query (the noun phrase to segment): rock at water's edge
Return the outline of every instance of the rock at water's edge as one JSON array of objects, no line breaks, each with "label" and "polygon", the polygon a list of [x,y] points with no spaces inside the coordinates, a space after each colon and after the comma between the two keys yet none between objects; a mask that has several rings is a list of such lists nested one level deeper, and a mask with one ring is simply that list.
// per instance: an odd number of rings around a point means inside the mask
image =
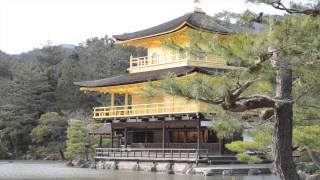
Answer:
[{"label": "rock at water's edge", "polygon": [[71,167],[75,165],[71,162],[73,161],[69,161],[64,165]]},{"label": "rock at water's edge", "polygon": [[315,174],[310,176],[305,180],[320,180],[320,174]]}]

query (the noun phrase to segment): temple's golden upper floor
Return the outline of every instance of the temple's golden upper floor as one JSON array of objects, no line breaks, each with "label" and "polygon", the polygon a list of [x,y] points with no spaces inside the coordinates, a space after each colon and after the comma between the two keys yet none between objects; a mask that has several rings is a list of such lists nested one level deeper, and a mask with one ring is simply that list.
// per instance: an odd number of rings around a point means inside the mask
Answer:
[{"label": "temple's golden upper floor", "polygon": [[[194,38],[197,34],[206,35],[215,35],[222,39],[229,34],[234,33],[234,31],[230,28],[220,25],[216,20],[202,12],[192,12],[162,24],[140,31],[113,36],[119,44],[148,48],[148,55],[144,57],[130,57],[130,66],[128,69],[129,73],[133,73],[151,71],[155,70],[186,66],[191,66],[212,68],[225,69],[235,68],[233,67],[227,66],[227,60],[208,52],[200,54],[192,53],[186,50],[190,48],[194,42]],[[179,49],[165,45],[168,43],[179,46]],[[198,45],[201,46],[200,42]]]}]

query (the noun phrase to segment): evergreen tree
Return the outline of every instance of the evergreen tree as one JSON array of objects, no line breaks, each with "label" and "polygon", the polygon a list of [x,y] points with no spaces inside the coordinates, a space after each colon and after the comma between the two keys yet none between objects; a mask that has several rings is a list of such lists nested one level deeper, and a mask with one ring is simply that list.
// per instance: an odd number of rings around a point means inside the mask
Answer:
[{"label": "evergreen tree", "polygon": [[72,120],[69,127],[67,131],[67,137],[66,146],[67,144],[66,154],[68,158],[75,159],[88,160],[90,154],[94,152],[94,148],[98,146],[97,144],[98,144],[97,138],[93,138],[95,137],[89,135],[89,131],[85,124],[79,120]]},{"label": "evergreen tree", "polygon": [[[35,150],[36,156],[44,156],[52,154],[58,154],[60,155],[62,160],[65,160],[64,153],[65,144],[67,127],[67,119],[61,116],[59,116],[59,114],[55,112],[47,112],[49,113],[42,114],[39,120],[38,121],[38,125],[34,128],[33,129],[31,133],[33,143],[35,143]],[[38,151],[41,150],[45,152]],[[55,157],[50,157],[53,158]]]},{"label": "evergreen tree", "polygon": [[[224,114],[241,113],[254,110],[259,112],[262,121],[273,121],[272,136],[272,154],[277,174],[283,180],[299,180],[292,157],[293,146],[292,142],[293,116],[293,104],[300,105],[307,109],[315,107],[319,107],[319,96],[317,92],[319,91],[319,81],[316,74],[319,73],[319,49],[320,45],[319,26],[319,2],[307,4],[292,4],[292,7],[286,7],[280,1],[266,0],[251,1],[269,4],[278,9],[284,10],[292,15],[285,16],[279,19],[270,18],[269,28],[255,33],[241,33],[222,38],[218,36],[210,36],[203,32],[199,33],[195,46],[201,49],[201,45],[206,44],[211,51],[224,57],[230,59],[234,59],[240,62],[241,66],[245,66],[247,70],[230,71],[220,76],[213,77],[201,76],[203,77],[190,78],[182,83],[175,78],[169,77],[163,80],[156,88],[164,90],[167,94],[178,95],[216,105],[220,105],[223,110],[228,112]],[[266,144],[258,144],[257,147],[261,147]]]},{"label": "evergreen tree", "polygon": [[16,158],[23,157],[27,151],[30,143],[31,145],[31,140],[30,133],[32,129],[36,124],[36,122],[30,114],[23,114],[17,106],[11,105],[0,106],[0,140],[4,150],[5,148],[9,152],[11,152],[10,155]]},{"label": "evergreen tree", "polygon": [[31,139],[30,135],[31,131],[37,124],[37,120],[41,114],[55,109],[54,98],[54,92],[52,88],[49,84],[47,77],[37,69],[38,68],[31,65],[25,67],[20,73],[15,76],[11,85],[10,86],[9,96],[10,100],[9,104],[3,105],[0,110],[0,123],[1,137],[8,150],[13,152],[15,156],[23,155],[28,149],[28,147],[31,143]]},{"label": "evergreen tree", "polygon": [[42,114],[48,112],[56,110],[55,103],[54,90],[50,84],[47,77],[42,71],[38,69],[38,67],[32,64],[25,67],[14,79],[10,89],[10,95],[12,100],[12,104],[19,108],[20,112],[24,114],[29,114],[36,119]]},{"label": "evergreen tree", "polygon": [[82,72],[82,68],[80,64],[76,54],[75,54],[66,59],[62,62],[62,65],[59,73],[59,77],[56,92],[56,96],[58,105],[60,109],[64,109],[75,110],[87,104],[88,103],[83,100],[84,98],[83,93],[81,93],[78,87],[73,84],[74,82],[79,81],[84,77],[81,76]]}]

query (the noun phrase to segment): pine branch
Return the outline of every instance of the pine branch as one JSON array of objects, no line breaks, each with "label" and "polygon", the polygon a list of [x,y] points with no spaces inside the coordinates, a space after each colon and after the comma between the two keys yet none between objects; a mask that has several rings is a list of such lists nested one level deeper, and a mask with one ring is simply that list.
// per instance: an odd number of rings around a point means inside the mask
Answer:
[{"label": "pine branch", "polygon": [[320,81],[315,83],[314,82],[313,86],[312,86],[309,88],[305,90],[300,94],[296,97],[294,101],[297,102],[299,102],[300,99],[306,96],[311,94],[313,92],[319,87],[320,83]]},{"label": "pine branch", "polygon": [[269,52],[270,53],[266,53],[259,55],[259,56],[258,60],[252,65],[248,68],[249,72],[257,72],[255,71],[260,70],[263,63],[271,58],[272,54],[272,51],[271,53]]},{"label": "pine branch", "polygon": [[232,99],[230,102],[228,98],[225,98],[225,100],[222,104],[222,108],[225,110],[233,112],[242,112],[255,109],[264,108],[273,108],[275,105],[275,101],[271,98],[270,97],[257,95],[258,96],[254,96],[237,98],[237,100],[233,102]]},{"label": "pine branch", "polygon": [[293,7],[289,8],[287,7],[280,1],[282,0],[276,0],[270,3],[270,5],[276,9],[285,11],[290,14],[303,14],[307,15],[316,16],[320,15],[320,9],[314,8],[305,9],[291,8]]},{"label": "pine branch", "polygon": [[232,96],[233,98],[237,98],[247,89],[256,81],[246,81],[245,83],[241,84],[238,85],[240,86],[236,89],[232,91]]}]

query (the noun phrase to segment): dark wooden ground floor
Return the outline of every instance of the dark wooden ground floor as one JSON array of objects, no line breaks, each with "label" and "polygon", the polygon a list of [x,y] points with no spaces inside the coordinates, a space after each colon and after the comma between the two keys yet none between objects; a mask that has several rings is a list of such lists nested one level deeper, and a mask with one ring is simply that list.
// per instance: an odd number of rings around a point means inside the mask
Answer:
[{"label": "dark wooden ground floor", "polygon": [[241,135],[236,135],[231,139],[219,139],[214,131],[208,128],[210,121],[198,119],[186,120],[176,120],[158,120],[152,121],[130,122],[121,122],[111,123],[110,142],[108,146],[110,148],[120,148],[161,149],[191,149],[195,150],[198,149],[207,150],[209,154],[216,155],[228,154],[232,153],[225,148],[225,144],[228,143],[232,140],[240,140],[242,139]]}]

